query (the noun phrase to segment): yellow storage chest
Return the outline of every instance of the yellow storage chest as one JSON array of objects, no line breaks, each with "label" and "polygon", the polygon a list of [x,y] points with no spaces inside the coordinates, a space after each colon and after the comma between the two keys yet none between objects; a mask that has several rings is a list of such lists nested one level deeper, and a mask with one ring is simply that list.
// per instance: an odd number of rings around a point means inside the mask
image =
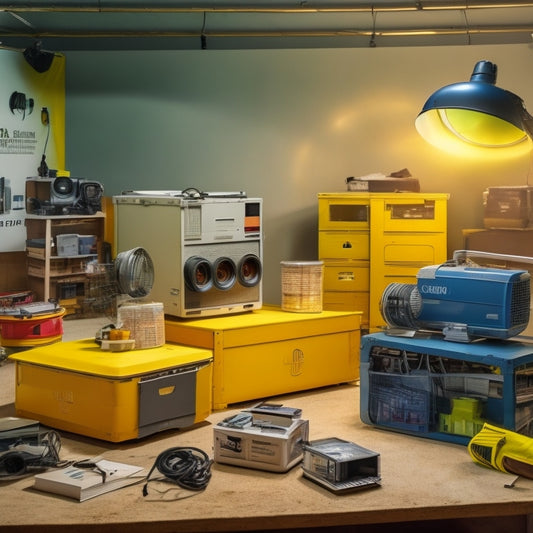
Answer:
[{"label": "yellow storage chest", "polygon": [[327,310],[353,310],[362,312],[362,328],[377,332],[385,325],[379,307],[382,292],[388,284],[393,282],[414,283],[419,269],[424,266],[444,262],[447,258],[447,205],[448,195],[444,193],[396,193],[339,192],[318,194],[318,239],[319,259],[324,262],[323,307]]},{"label": "yellow storage chest", "polygon": [[346,311],[342,312],[326,311],[319,313],[299,313],[285,312],[276,306],[265,306],[261,309],[242,314],[212,318],[188,319],[167,318],[165,322],[165,334],[167,341],[213,350],[213,409],[225,409],[228,404],[356,380],[359,376],[360,312]]},{"label": "yellow storage chest", "polygon": [[93,339],[58,343],[10,355],[16,366],[15,410],[17,415],[38,420],[43,424],[54,428],[114,442],[140,438],[166,429],[187,427],[203,420],[211,413],[212,354],[210,350],[181,346],[168,343],[156,348],[119,352],[101,351]]}]

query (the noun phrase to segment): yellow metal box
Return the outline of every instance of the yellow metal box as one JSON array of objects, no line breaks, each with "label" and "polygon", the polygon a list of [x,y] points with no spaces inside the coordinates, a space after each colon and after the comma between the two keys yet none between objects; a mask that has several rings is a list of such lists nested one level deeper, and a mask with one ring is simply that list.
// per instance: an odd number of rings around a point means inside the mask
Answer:
[{"label": "yellow metal box", "polygon": [[324,311],[320,313],[297,313],[285,312],[275,306],[265,306],[261,309],[238,315],[190,320],[166,319],[166,340],[213,350],[213,409],[222,409],[233,403],[351,381],[359,377],[360,312],[344,312]]},{"label": "yellow metal box", "polygon": [[15,407],[17,416],[39,420],[43,424],[54,428],[114,442],[139,438],[165,429],[187,427],[203,420],[211,413],[212,354],[209,350],[169,344],[150,349],[110,353],[99,348],[92,339],[53,344],[10,355],[16,365]]}]

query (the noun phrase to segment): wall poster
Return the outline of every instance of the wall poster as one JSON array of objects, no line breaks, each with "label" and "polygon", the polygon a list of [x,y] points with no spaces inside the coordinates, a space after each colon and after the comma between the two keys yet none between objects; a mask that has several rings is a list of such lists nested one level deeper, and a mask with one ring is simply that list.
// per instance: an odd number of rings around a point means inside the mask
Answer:
[{"label": "wall poster", "polygon": [[26,236],[24,220],[26,215],[25,178],[42,175],[43,169],[65,169],[65,57],[56,53],[49,70],[40,73],[27,63],[22,52],[9,50],[0,50],[0,69],[2,73],[0,84],[0,252],[24,251]]}]

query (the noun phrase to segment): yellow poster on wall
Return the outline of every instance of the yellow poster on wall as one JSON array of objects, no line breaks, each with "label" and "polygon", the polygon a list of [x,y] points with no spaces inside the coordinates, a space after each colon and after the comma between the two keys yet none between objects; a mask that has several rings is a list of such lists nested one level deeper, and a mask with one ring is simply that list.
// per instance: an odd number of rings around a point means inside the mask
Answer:
[{"label": "yellow poster on wall", "polygon": [[49,169],[65,169],[65,57],[55,53],[50,69],[44,72],[39,72],[26,61],[22,52],[7,50],[0,50],[0,69],[2,73],[0,84],[0,252],[23,251],[25,247],[26,233],[24,224],[27,198],[25,192],[27,178],[48,175]]}]

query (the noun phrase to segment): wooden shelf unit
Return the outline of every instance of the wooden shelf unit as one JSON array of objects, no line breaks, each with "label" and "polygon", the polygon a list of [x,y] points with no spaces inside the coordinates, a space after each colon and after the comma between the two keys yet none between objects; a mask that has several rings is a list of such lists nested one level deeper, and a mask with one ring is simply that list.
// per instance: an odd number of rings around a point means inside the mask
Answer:
[{"label": "wooden shelf unit", "polygon": [[[105,215],[101,211],[93,215],[77,215],[49,216],[27,215],[26,220],[27,241],[40,241],[42,246],[27,246],[26,252],[27,258],[27,270],[29,287],[34,293],[34,299],[45,301],[50,299],[67,300],[72,304],[76,300],[84,296],[88,279],[85,269],[86,263],[96,259],[101,263],[105,226]],[[57,255],[56,236],[65,234],[90,235],[96,236],[96,250],[88,254]]]}]

